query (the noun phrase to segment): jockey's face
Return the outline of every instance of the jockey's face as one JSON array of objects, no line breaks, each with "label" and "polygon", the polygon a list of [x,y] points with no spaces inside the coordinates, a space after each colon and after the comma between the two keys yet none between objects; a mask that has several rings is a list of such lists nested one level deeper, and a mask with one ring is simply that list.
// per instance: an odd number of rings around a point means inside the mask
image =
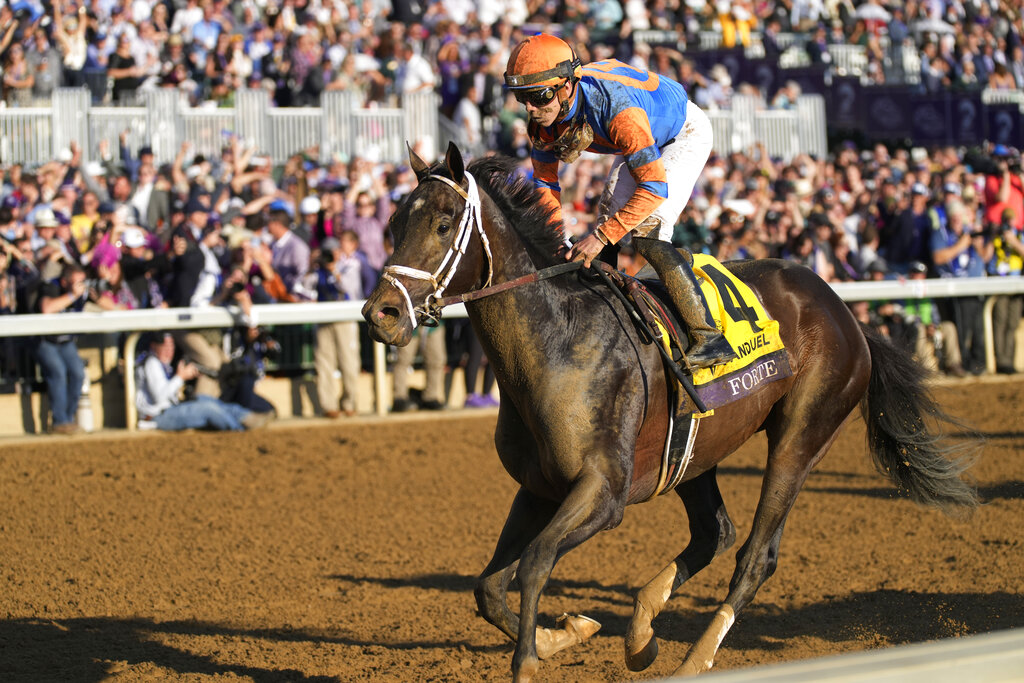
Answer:
[{"label": "jockey's face", "polygon": [[558,94],[545,104],[541,105],[534,100],[525,97],[523,103],[530,119],[545,127],[553,125],[558,119],[561,109],[561,101],[560,97],[568,97],[567,89],[571,87],[567,81],[566,84],[561,87],[555,92]]}]

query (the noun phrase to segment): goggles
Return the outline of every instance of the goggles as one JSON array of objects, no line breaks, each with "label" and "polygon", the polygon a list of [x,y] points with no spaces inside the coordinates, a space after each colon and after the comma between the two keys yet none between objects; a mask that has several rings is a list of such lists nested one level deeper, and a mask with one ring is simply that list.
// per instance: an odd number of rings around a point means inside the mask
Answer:
[{"label": "goggles", "polygon": [[548,86],[536,89],[522,90],[512,90],[515,99],[522,105],[531,104],[537,107],[543,107],[550,103],[555,97],[559,88],[564,87],[564,82],[558,86]]}]

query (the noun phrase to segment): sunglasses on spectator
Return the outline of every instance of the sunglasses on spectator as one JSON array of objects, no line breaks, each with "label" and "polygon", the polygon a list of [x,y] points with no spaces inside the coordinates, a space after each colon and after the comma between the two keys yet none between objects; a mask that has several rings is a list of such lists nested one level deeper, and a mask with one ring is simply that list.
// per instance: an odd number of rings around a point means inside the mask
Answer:
[{"label": "sunglasses on spectator", "polygon": [[357,201],[356,206],[359,207],[372,207],[373,203],[369,201]]},{"label": "sunglasses on spectator", "polygon": [[523,90],[514,90],[513,94],[516,100],[521,104],[532,104],[537,107],[543,107],[552,101],[555,97],[558,89],[565,83],[556,87],[550,86],[537,89]]}]

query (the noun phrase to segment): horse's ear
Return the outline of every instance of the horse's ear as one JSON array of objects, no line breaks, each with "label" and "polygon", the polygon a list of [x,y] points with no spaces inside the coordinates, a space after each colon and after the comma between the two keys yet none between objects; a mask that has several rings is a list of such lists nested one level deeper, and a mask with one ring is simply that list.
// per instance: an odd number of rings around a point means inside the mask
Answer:
[{"label": "horse's ear", "polygon": [[464,178],[465,168],[463,158],[460,151],[454,142],[450,142],[446,154],[445,161],[452,179],[455,183],[460,184]]},{"label": "horse's ear", "polygon": [[413,149],[411,145],[407,142],[407,146],[410,163],[410,167],[415,173],[418,181],[421,182],[429,174],[429,165],[419,157]]}]

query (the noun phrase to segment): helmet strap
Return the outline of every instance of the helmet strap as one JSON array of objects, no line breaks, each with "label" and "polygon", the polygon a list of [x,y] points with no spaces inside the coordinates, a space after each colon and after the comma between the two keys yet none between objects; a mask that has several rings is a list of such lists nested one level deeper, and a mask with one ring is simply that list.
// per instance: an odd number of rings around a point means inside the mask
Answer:
[{"label": "helmet strap", "polygon": [[[559,121],[565,118],[568,113],[578,86],[578,79],[569,78],[565,84],[559,88],[556,94],[560,102],[560,106]],[[563,95],[563,91],[566,85],[571,85],[573,87],[567,95]]]}]

